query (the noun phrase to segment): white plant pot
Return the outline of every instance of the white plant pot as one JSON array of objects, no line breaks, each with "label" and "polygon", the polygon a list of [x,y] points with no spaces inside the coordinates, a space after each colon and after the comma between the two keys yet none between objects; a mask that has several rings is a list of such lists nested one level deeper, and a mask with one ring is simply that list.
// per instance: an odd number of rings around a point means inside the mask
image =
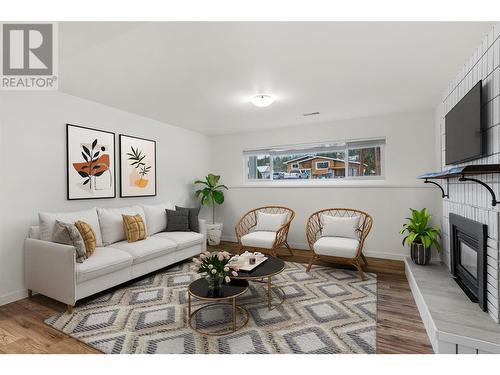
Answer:
[{"label": "white plant pot", "polygon": [[207,229],[207,234],[208,244],[214,246],[220,245],[222,234],[223,223],[216,223],[214,224],[208,224],[206,225]]}]

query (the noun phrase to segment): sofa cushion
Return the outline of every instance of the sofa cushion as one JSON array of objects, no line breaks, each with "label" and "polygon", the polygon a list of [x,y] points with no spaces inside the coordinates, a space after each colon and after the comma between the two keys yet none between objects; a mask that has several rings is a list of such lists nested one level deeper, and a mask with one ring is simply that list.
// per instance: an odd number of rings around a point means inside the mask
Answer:
[{"label": "sofa cushion", "polygon": [[78,283],[84,282],[131,266],[133,261],[132,257],[124,251],[107,247],[97,247],[92,255],[85,262],[76,264],[76,279]]},{"label": "sofa cushion", "polygon": [[258,211],[256,214],[256,220],[257,222],[255,227],[255,231],[266,231],[275,232],[279,230],[286,222],[288,214],[287,213],[279,214],[270,214]]},{"label": "sofa cushion", "polygon": [[95,233],[97,246],[103,246],[103,243],[99,221],[96,208],[93,208],[88,210],[71,212],[61,213],[39,212],[39,222],[40,226],[39,231],[39,239],[46,241],[52,241],[53,233],[56,220],[67,223],[74,223],[79,220],[86,222],[91,226]]},{"label": "sofa cushion", "polygon": [[316,254],[321,255],[342,257],[351,258],[355,257],[359,244],[359,240],[350,238],[342,237],[322,237],[314,243],[313,248]]},{"label": "sofa cushion", "polygon": [[274,242],[276,238],[276,232],[266,231],[255,231],[245,235],[241,237],[241,242],[243,246],[256,247],[270,249],[273,247]]},{"label": "sofa cushion", "polygon": [[126,241],[116,242],[109,248],[114,248],[125,252],[131,256],[134,264],[140,263],[175,251],[177,247],[176,243],[167,239],[154,236],[152,237],[148,237],[144,240],[130,243]]},{"label": "sofa cushion", "polygon": [[147,232],[150,236],[156,233],[161,232],[166,230],[167,226],[167,216],[165,210],[167,209],[171,210],[175,210],[175,206],[170,202],[165,202],[165,203],[154,205],[142,205],[146,219]]},{"label": "sofa cushion", "polygon": [[122,215],[133,215],[140,214],[145,222],[145,217],[144,212],[141,206],[129,206],[131,207],[111,208],[107,209],[103,208],[97,208],[98,217],[102,234],[102,240],[105,247],[113,243],[124,240],[125,238]]},{"label": "sofa cushion", "polygon": [[321,234],[325,237],[343,237],[355,239],[359,238],[358,234],[358,230],[360,218],[358,215],[350,217],[335,217],[331,215],[321,214],[320,217],[322,228]]},{"label": "sofa cushion", "polygon": [[202,234],[194,232],[160,232],[152,237],[158,237],[163,239],[167,239],[171,241],[176,243],[178,247],[177,248],[178,250],[193,246],[197,244],[201,244],[205,238]]}]

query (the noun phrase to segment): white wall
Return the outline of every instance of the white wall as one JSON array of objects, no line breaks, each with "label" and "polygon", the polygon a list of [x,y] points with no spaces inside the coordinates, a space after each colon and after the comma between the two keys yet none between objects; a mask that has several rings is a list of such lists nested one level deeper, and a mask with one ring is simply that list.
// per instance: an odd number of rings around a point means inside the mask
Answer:
[{"label": "white wall", "polygon": [[[500,164],[500,23],[483,39],[482,44],[474,51],[458,73],[450,83],[443,95],[442,102],[436,111],[439,133],[442,169],[452,167],[444,165],[446,148],[445,139],[445,122],[444,117],[476,83],[482,80],[482,98],[483,102],[482,115],[486,132],[486,157],[470,162],[458,165],[479,164]],[[444,250],[442,254],[443,261],[450,265],[449,213],[454,213],[488,225],[488,243],[487,254],[488,258],[487,273],[487,297],[489,313],[496,322],[500,322],[500,296],[499,249],[500,245],[499,224],[499,206],[492,207],[490,193],[483,187],[474,183],[464,183],[455,178],[449,180],[449,199],[443,200],[442,223]],[[487,182],[494,190],[498,200],[500,196],[500,176],[496,174],[473,177]]]},{"label": "white wall", "polygon": [[[37,224],[37,212],[42,211],[73,211],[97,206],[110,207],[124,206],[142,202],[149,203],[170,200],[178,204],[192,204],[193,180],[207,174],[210,163],[210,139],[203,135],[75,97],[57,92],[2,92],[0,96],[0,189],[1,197],[0,240],[0,305],[25,296],[23,266],[23,241],[30,225]],[[116,132],[116,146],[118,154],[118,134],[122,133],[157,140],[157,197],[141,198],[124,198],[72,201],[66,201],[66,122]],[[119,172],[117,168],[117,196],[119,196]]]},{"label": "white wall", "polygon": [[[281,204],[293,208],[297,214],[289,236],[290,245],[306,249],[305,228],[307,217],[317,209],[332,207],[350,207],[368,211],[374,218],[374,227],[366,245],[366,254],[379,257],[400,259],[406,254],[401,245],[401,237],[398,231],[409,211],[409,207],[417,208],[428,207],[438,220],[441,216],[440,192],[415,178],[419,174],[435,170],[438,166],[436,153],[437,147],[434,110],[406,113],[379,117],[355,119],[320,125],[310,125],[241,134],[215,136],[212,140],[213,160],[212,170],[222,175],[222,182],[230,186],[224,205],[218,209],[218,218],[224,222],[224,239],[235,240],[234,226],[241,215],[252,208],[269,204]],[[314,181],[315,185],[306,186],[307,182],[285,181],[250,183],[245,182],[242,150],[270,146],[375,137],[386,137],[385,159],[386,163],[386,178],[382,180],[340,181]]]}]

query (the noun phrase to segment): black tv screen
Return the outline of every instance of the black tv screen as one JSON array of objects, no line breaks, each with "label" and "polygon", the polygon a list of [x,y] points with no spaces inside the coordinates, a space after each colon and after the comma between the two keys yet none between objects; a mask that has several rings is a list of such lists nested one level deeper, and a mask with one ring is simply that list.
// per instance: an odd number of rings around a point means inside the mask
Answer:
[{"label": "black tv screen", "polygon": [[481,117],[481,103],[482,81],[480,81],[445,115],[445,136],[446,148],[445,163],[449,165],[483,157],[483,137]]}]

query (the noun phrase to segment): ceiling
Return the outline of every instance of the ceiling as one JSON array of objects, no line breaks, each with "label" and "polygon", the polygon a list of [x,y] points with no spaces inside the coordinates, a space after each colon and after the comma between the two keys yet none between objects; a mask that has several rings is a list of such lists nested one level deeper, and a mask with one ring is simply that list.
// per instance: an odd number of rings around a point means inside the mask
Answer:
[{"label": "ceiling", "polygon": [[[243,23],[201,22],[124,23],[68,22],[59,25],[60,49],[59,90],[170,124],[209,134],[220,134],[249,131],[417,110],[436,107],[446,86],[494,24],[483,22],[386,23],[354,22],[277,22]],[[257,93],[269,93],[277,98],[270,107],[258,108],[248,102]],[[321,115],[304,117],[303,113],[319,111]]]}]

